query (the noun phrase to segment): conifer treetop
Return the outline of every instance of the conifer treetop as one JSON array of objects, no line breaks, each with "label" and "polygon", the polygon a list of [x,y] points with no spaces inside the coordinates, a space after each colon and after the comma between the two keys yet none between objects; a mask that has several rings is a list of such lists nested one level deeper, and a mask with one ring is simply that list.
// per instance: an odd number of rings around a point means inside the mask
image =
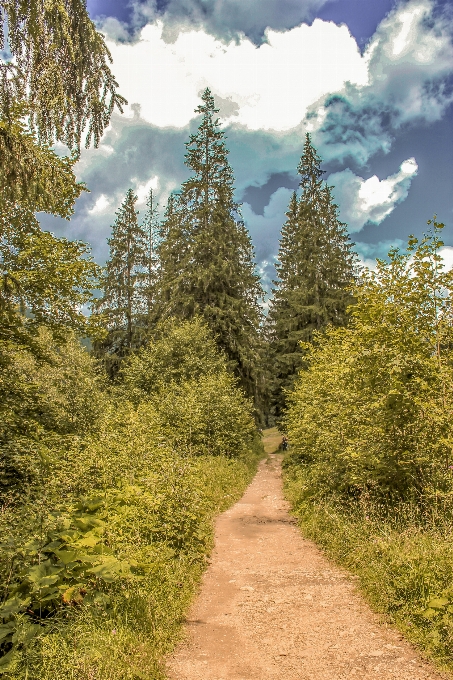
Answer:
[{"label": "conifer treetop", "polygon": [[199,105],[195,111],[203,116],[202,120],[196,133],[191,135],[186,145],[185,164],[194,171],[195,175],[182,185],[182,193],[188,199],[205,207],[210,203],[217,201],[228,202],[233,199],[233,173],[228,160],[228,151],[225,144],[225,134],[219,127],[219,119],[215,116],[219,111],[215,106],[214,99],[209,88],[206,88],[202,95],[203,104]]},{"label": "conifer treetop", "polygon": [[322,177],[325,171],[321,170],[321,159],[312,143],[310,134],[306,133],[303,153],[298,165],[298,172],[301,177],[299,184],[303,191],[303,200],[308,201],[313,200],[320,189],[322,185]]}]

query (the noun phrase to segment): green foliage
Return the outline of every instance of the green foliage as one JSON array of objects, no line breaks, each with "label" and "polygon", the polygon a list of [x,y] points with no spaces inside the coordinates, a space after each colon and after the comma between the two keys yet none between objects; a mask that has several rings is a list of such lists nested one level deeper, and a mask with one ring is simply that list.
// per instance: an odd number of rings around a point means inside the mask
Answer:
[{"label": "green foliage", "polygon": [[139,225],[135,208],[137,197],[130,188],[121,207],[116,213],[117,217],[112,229],[112,235],[108,242],[110,250],[110,257],[106,264],[104,276],[102,282],[103,296],[93,304],[94,309],[103,314],[108,332],[107,336],[95,346],[96,356],[104,359],[107,371],[111,377],[118,372],[121,361],[133,348],[139,346],[143,329],[140,329],[140,320],[147,310],[147,290],[149,246],[146,231]]},{"label": "green foliage", "polygon": [[137,400],[147,398],[154,409],[159,427],[170,447],[187,454],[206,454],[236,457],[244,452],[252,444],[254,429],[250,406],[236,386],[236,379],[227,372],[226,361],[219,351],[206,324],[199,317],[188,321],[178,322],[172,318],[159,324],[148,346],[130,358],[122,371],[125,393]]},{"label": "green foliage", "polygon": [[389,262],[379,261],[376,272],[365,272],[354,292],[357,302],[351,312],[352,320],[348,329],[330,329],[308,353],[309,369],[301,372],[292,396],[286,423],[292,444],[294,460],[307,461],[312,479],[307,485],[307,493],[337,490],[342,493],[359,495],[365,492],[401,496],[426,497],[450,489],[448,470],[451,460],[452,441],[450,427],[453,402],[451,350],[452,346],[451,297],[453,286],[453,273],[444,271],[438,251],[442,244],[439,238],[440,224],[434,222],[433,231],[420,242],[411,237],[407,252],[390,251]]},{"label": "green foliage", "polygon": [[170,385],[154,395],[151,402],[155,407],[161,430],[170,446],[192,455],[222,455],[230,457],[237,457],[244,453],[252,445],[255,429],[250,407],[236,386],[236,379],[225,372],[218,375],[208,375],[177,385]]},{"label": "green foliage", "polygon": [[66,335],[69,328],[82,335],[96,333],[96,316],[89,320],[81,311],[82,306],[92,299],[92,290],[97,284],[100,269],[92,260],[88,246],[84,243],[55,237],[51,233],[41,231],[39,224],[31,211],[10,204],[8,210],[0,213],[0,320],[1,324],[0,335],[2,339],[20,338],[23,343],[27,335],[31,336],[40,325],[45,324],[57,334]]},{"label": "green foliage", "polygon": [[0,202],[16,202],[33,210],[44,210],[66,217],[72,213],[72,206],[82,187],[76,183],[72,168],[75,158],[59,159],[49,146],[59,140],[78,153],[82,134],[86,130],[86,145],[92,140],[97,145],[116,105],[121,110],[125,101],[116,91],[117,85],[109,68],[110,56],[102,35],[98,33],[89,17],[83,0],[3,0],[0,4],[0,49],[6,49],[9,59],[0,63]]},{"label": "green foliage", "polygon": [[219,352],[211,333],[204,321],[197,317],[181,322],[173,318],[159,323],[153,333],[148,345],[129,358],[122,370],[122,375],[129,396],[137,392],[139,400],[158,391],[167,390],[170,394],[174,385],[197,380],[203,376],[223,373],[226,368],[225,359]]},{"label": "green foliage", "polygon": [[29,211],[44,211],[67,219],[72,215],[75,201],[86,187],[83,183],[76,182],[73,166],[77,159],[75,154],[64,157],[58,156],[47,144],[37,144],[33,135],[28,131],[21,120],[17,119],[6,122],[0,118],[0,156],[1,160],[0,171],[0,207],[3,213],[11,209],[10,204],[16,204]]},{"label": "green foliage", "polygon": [[[195,589],[212,543],[212,517],[241,494],[251,477],[259,454],[249,409],[205,325],[199,319],[177,325],[169,321],[157,329],[155,342],[126,364],[124,383],[112,389],[100,373],[95,360],[71,337],[55,346],[51,330],[41,328],[32,350],[9,343],[3,367],[1,387],[1,462],[3,503],[0,518],[0,573],[3,587],[0,608],[0,674],[12,680],[54,680],[75,673],[80,680],[88,680],[101,669],[106,678],[160,677],[159,658],[171,648],[179,633],[180,620]],[[140,364],[148,370],[148,380],[142,385]]]},{"label": "green foliage", "polygon": [[248,396],[255,395],[259,358],[259,340],[258,331],[261,319],[259,303],[262,291],[253,261],[253,250],[249,235],[241,219],[238,206],[234,201],[233,173],[228,161],[228,151],[225,145],[224,135],[215,116],[217,112],[211,92],[207,88],[202,96],[203,104],[195,111],[203,115],[197,133],[191,136],[187,146],[186,163],[195,174],[182,185],[180,194],[172,199],[167,207],[159,250],[161,272],[159,300],[159,313],[161,317],[191,318],[198,315],[205,319],[215,338],[219,348],[225,353]]},{"label": "green foliage", "polygon": [[8,48],[12,59],[0,65],[0,117],[8,122],[13,104],[17,100],[26,105],[30,117],[30,128],[38,133],[40,140],[49,143],[61,141],[71,148],[78,148],[82,134],[87,129],[87,145],[93,137],[96,145],[108,122],[114,106],[121,107],[125,100],[115,92],[117,85],[108,66],[111,58],[103,37],[96,29],[89,17],[83,0],[26,0],[2,0],[0,5],[2,30],[0,37],[0,49]]},{"label": "green foliage", "polygon": [[352,302],[350,287],[354,277],[355,258],[345,225],[339,221],[338,208],[333,202],[331,190],[322,180],[321,161],[307,133],[303,152],[298,169],[302,194],[299,200],[295,192],[292,196],[282,231],[276,268],[278,276],[273,293],[267,321],[267,332],[269,343],[271,410],[275,415],[280,416],[285,406],[285,391],[292,386],[298,371],[303,366],[303,353],[300,342],[312,342],[314,333],[325,329],[328,325],[343,326],[348,322],[347,308]]},{"label": "green foliage", "polygon": [[106,404],[102,392],[106,383],[86,352],[74,338],[69,338],[63,346],[54,347],[52,333],[47,329],[41,328],[30,349],[10,341],[1,341],[0,349],[0,493],[3,503],[41,481],[43,469],[52,456],[52,450],[56,447],[61,453],[61,447],[68,446],[81,435],[87,435],[95,426]]},{"label": "green foliage", "polygon": [[286,488],[306,536],[316,541],[334,558],[359,577],[363,591],[374,607],[388,616],[404,634],[444,666],[453,670],[452,642],[453,638],[452,543],[451,415],[453,406],[451,305],[453,286],[453,272],[445,272],[439,252],[442,225],[433,220],[431,232],[419,242],[411,236],[407,251],[391,250],[388,261],[378,261],[376,272],[364,271],[353,292],[357,302],[351,311],[351,321],[348,329],[330,329],[307,350],[308,369],[299,374],[286,419],[292,449],[286,461]]}]

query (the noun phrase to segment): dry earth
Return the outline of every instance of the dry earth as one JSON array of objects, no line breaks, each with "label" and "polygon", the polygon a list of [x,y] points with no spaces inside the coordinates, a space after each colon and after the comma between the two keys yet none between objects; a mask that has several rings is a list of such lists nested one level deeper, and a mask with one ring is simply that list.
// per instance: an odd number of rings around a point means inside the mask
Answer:
[{"label": "dry earth", "polygon": [[[330,563],[311,542],[304,540],[290,515],[282,491],[280,455],[272,455],[261,463],[258,473],[241,500],[217,519],[215,548],[198,597],[187,620],[187,639],[168,661],[167,671],[170,678],[178,680],[439,680],[444,677],[433,670],[397,632],[381,624],[357,592],[352,577]],[[276,443],[267,438],[268,451]]]}]

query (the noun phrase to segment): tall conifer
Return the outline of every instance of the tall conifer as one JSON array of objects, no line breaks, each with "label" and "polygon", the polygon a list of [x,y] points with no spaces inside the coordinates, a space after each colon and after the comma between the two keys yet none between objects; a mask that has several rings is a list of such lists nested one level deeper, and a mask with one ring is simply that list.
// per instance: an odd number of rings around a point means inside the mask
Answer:
[{"label": "tall conifer", "polygon": [[137,217],[138,213],[135,208],[137,197],[130,188],[121,207],[116,213],[116,219],[112,229],[112,235],[108,242],[110,250],[110,257],[106,264],[103,280],[103,294],[96,304],[96,310],[105,313],[108,332],[106,339],[95,347],[96,354],[105,359],[108,372],[113,376],[118,369],[120,360],[129,353],[131,349],[139,343],[139,336],[142,332],[141,321],[146,311],[146,297],[144,284],[147,276],[148,248],[146,231],[139,225]]},{"label": "tall conifer", "polygon": [[299,200],[295,192],[291,199],[287,214],[287,220],[282,230],[277,264],[276,268],[278,276],[273,293],[268,319],[268,333],[270,337],[270,351],[272,359],[272,386],[274,409],[278,416],[281,412],[285,402],[284,390],[290,388],[295,377],[303,362],[303,352],[299,343],[312,341],[314,331],[320,331],[330,324],[341,326],[347,322],[347,306],[353,302],[348,288],[354,278],[355,258],[345,224],[339,220],[338,208],[333,201],[331,190],[322,179],[321,161],[307,133],[301,159],[298,168],[302,193]]},{"label": "tall conifer", "polygon": [[144,237],[146,241],[146,245],[143,260],[143,271],[142,292],[146,309],[146,317],[144,320],[144,325],[148,331],[152,328],[156,319],[156,315],[158,290],[159,268],[158,246],[161,239],[161,231],[158,216],[158,205],[154,197],[153,191],[151,188],[146,202],[147,208],[141,225],[144,232]]},{"label": "tall conifer", "polygon": [[187,318],[198,315],[204,318],[213,332],[219,347],[223,349],[248,393],[253,394],[256,389],[256,374],[258,358],[258,333],[261,317],[259,301],[263,293],[255,270],[252,244],[234,199],[233,173],[229,164],[224,132],[220,128],[211,91],[207,88],[202,95],[203,103],[195,111],[203,116],[197,133],[192,135],[187,145],[186,164],[194,173],[182,186],[179,195],[171,199],[163,225],[164,237],[160,250],[162,273],[162,298],[164,302],[163,315]]}]

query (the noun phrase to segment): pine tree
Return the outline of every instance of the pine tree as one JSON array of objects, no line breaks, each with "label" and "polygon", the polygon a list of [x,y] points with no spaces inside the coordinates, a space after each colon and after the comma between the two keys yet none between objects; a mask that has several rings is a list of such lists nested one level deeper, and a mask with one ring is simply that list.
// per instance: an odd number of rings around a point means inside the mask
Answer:
[{"label": "pine tree", "polygon": [[158,205],[155,200],[153,190],[150,189],[146,205],[147,209],[141,226],[145,234],[146,240],[146,252],[143,259],[144,273],[143,271],[142,293],[146,301],[146,317],[144,320],[144,325],[149,333],[155,322],[156,317],[159,271],[159,265],[158,248],[161,238],[161,230],[158,217]]},{"label": "pine tree", "polygon": [[116,213],[116,219],[112,229],[112,235],[108,242],[110,250],[110,257],[106,264],[103,280],[103,295],[97,302],[95,308],[97,312],[103,312],[107,319],[108,334],[105,340],[95,345],[95,353],[105,360],[108,373],[113,377],[117,372],[121,359],[140,343],[140,339],[143,334],[143,326],[141,320],[146,312],[146,286],[148,255],[148,240],[144,228],[139,225],[137,217],[138,213],[135,208],[137,197],[130,188],[121,207]]},{"label": "pine tree", "polygon": [[273,293],[267,324],[272,362],[272,373],[273,411],[280,416],[285,403],[284,390],[290,388],[303,362],[303,351],[299,343],[312,341],[314,332],[324,330],[329,323],[338,327],[347,323],[347,308],[352,302],[349,287],[354,277],[356,257],[352,251],[352,245],[346,230],[346,225],[339,220],[338,208],[333,201],[331,190],[322,179],[321,161],[307,134],[301,159],[298,168],[302,193],[300,200],[294,192],[287,214],[287,220],[282,230],[276,269],[278,276]]},{"label": "pine tree", "polygon": [[203,116],[197,133],[192,135],[187,145],[186,164],[194,173],[182,186],[179,195],[170,200],[163,226],[164,238],[160,248],[162,283],[163,316],[174,316],[182,318],[203,317],[212,331],[220,348],[224,350],[243,386],[249,394],[255,393],[258,356],[258,333],[261,317],[259,301],[263,293],[255,271],[253,247],[234,198],[233,173],[229,164],[224,132],[220,129],[213,98],[208,88],[202,95],[203,103],[195,111]]}]

